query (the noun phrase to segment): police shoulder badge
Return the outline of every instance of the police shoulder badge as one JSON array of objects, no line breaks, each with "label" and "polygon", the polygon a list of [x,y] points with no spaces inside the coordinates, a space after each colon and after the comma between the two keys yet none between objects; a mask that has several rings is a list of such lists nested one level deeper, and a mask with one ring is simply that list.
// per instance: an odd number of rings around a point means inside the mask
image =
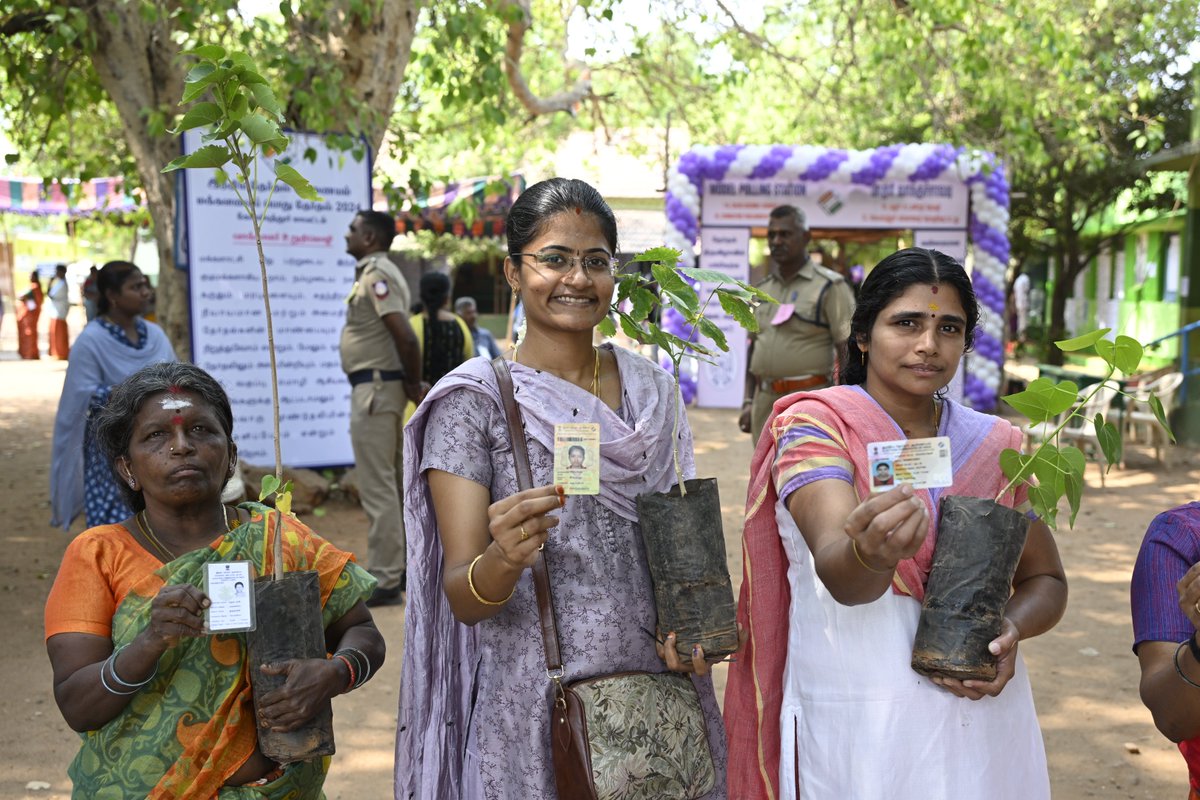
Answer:
[{"label": "police shoulder badge", "polygon": [[386,280],[379,280],[372,283],[373,290],[376,297],[381,299],[387,297],[389,293],[389,286]]}]

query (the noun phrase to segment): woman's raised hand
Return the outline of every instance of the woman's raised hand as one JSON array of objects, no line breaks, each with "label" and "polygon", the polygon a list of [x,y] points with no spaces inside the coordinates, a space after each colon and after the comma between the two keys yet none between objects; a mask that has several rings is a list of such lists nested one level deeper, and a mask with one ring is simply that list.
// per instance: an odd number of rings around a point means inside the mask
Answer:
[{"label": "woman's raised hand", "polygon": [[488,506],[489,532],[501,557],[513,567],[519,570],[533,565],[541,548],[548,539],[550,529],[559,524],[559,518],[550,516],[548,512],[565,507],[566,498],[560,486],[548,485],[516,493]]},{"label": "woman's raised hand", "polygon": [[847,518],[844,527],[845,532],[853,541],[858,557],[870,570],[885,573],[902,560],[912,557],[921,546],[927,534],[929,517],[925,503],[915,495],[910,484],[902,484],[886,492],[874,495],[857,506]]},{"label": "woman's raised hand", "polygon": [[199,589],[189,584],[163,585],[151,603],[150,621],[144,634],[165,651],[177,645],[181,637],[196,637],[204,635],[204,619],[203,612],[211,603],[208,597]]}]

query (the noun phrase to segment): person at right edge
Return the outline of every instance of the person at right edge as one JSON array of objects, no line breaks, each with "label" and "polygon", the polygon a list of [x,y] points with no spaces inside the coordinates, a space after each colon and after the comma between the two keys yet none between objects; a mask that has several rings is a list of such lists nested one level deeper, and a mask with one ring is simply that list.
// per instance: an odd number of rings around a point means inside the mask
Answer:
[{"label": "person at right edge", "polygon": [[355,281],[347,302],[347,315],[340,342],[341,362],[352,388],[350,430],[361,504],[369,520],[366,568],[379,582],[367,603],[368,607],[402,603],[406,572],[406,546],[401,497],[403,466],[403,415],[408,399],[419,404],[427,387],[422,384],[420,345],[408,321],[409,291],[402,274],[386,255],[396,232],[393,217],[381,212],[363,209],[354,218],[346,235],[346,252],[357,259]]},{"label": "person at right edge", "polygon": [[758,286],[777,300],[779,304],[763,303],[755,311],[760,330],[751,336],[747,354],[744,398],[738,424],[742,432],[751,434],[755,445],[776,400],[794,392],[815,390],[831,384],[836,346],[848,338],[854,307],[853,291],[838,272],[812,262],[808,256],[809,233],[804,213],[793,205],[781,205],[770,211],[767,239],[774,268]]},{"label": "person at right edge", "polygon": [[1151,713],[1157,730],[1177,745],[1188,767],[1190,791],[1188,800],[1200,800],[1200,649],[1197,632],[1200,627],[1200,503],[1192,502],[1159,514],[1149,525],[1135,564],[1131,585],[1131,598],[1134,646],[1141,670],[1140,697]]}]

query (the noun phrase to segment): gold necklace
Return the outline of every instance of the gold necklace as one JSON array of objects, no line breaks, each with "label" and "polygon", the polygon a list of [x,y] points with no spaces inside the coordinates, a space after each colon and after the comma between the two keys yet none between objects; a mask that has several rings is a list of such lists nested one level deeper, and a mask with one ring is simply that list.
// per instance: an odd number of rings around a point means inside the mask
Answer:
[{"label": "gold necklace", "polygon": [[[594,355],[594,365],[593,378],[590,389],[591,393],[599,399],[599,382],[600,360],[599,352],[598,348],[593,347]],[[512,361],[515,363],[520,363],[518,359],[518,352],[519,344],[513,346],[513,354]]]},{"label": "gold necklace", "polygon": [[[144,509],[135,516],[135,520],[141,533],[159,552],[164,558],[164,564],[174,560],[178,557],[162,543],[155,534]],[[227,528],[226,532],[232,531],[240,525],[240,520],[231,521],[228,508],[222,504],[222,512]]]},{"label": "gold necklace", "polygon": [[940,429],[940,422],[942,413],[943,405],[936,397],[932,397],[932,401],[934,405],[934,435],[937,436]]}]

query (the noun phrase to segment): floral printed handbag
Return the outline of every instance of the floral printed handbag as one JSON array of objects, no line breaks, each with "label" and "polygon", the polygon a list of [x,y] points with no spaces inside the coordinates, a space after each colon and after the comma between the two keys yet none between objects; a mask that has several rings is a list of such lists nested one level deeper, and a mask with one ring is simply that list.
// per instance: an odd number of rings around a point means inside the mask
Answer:
[{"label": "floral printed handbag", "polygon": [[[629,672],[598,676],[565,684],[547,563],[541,555],[532,569],[538,605],[548,674],[554,687],[551,727],[552,756],[559,800],[694,800],[714,790],[716,777],[699,697],[690,678],[678,673]],[[512,442],[519,490],[532,489],[532,477],[521,418],[506,361],[499,357],[492,362],[498,380]]]}]

